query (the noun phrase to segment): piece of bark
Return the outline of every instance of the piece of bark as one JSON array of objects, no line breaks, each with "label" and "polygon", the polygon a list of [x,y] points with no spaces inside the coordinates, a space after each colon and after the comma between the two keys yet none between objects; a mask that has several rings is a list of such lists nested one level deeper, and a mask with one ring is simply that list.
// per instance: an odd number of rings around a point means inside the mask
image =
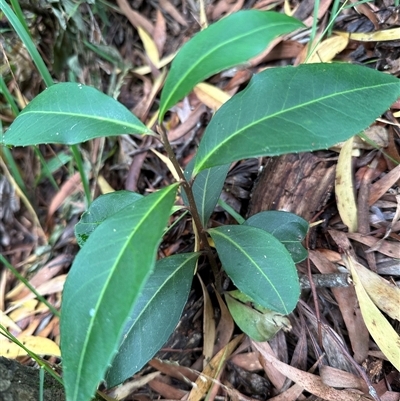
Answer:
[{"label": "piece of bark", "polygon": [[[40,369],[35,368],[23,365],[14,360],[0,357],[0,401],[39,401],[40,377]],[[43,397],[43,401],[65,401],[65,395],[63,386],[54,378],[45,372],[44,376]],[[101,400],[102,398],[96,396],[95,400]]]},{"label": "piece of bark", "polygon": [[[40,382],[39,378],[40,370],[35,368],[26,366],[12,360],[0,357],[0,401],[35,401],[39,400],[39,390]],[[52,377],[45,373],[44,386],[44,401],[64,401],[65,399],[63,386]]]},{"label": "piece of bark", "polygon": [[335,175],[335,165],[332,161],[319,157],[312,153],[302,153],[298,154],[290,154],[272,158],[268,158],[265,166],[258,178],[253,190],[249,207],[249,216],[253,215],[261,211],[270,210],[282,210],[297,214],[306,220],[311,221],[314,217],[325,205],[332,193]]}]

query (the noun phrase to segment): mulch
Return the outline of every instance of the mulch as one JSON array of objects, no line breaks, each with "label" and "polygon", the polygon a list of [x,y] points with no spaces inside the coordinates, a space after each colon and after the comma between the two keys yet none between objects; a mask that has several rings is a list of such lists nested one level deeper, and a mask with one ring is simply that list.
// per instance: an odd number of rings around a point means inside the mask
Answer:
[{"label": "mulch", "polygon": [[[121,386],[106,392],[112,397],[129,400],[180,399],[199,400],[208,394],[208,399],[259,400],[337,400],[373,399],[384,401],[400,401],[400,378],[395,368],[377,346],[366,327],[352,280],[338,287],[312,285],[303,291],[297,309],[289,316],[292,330],[279,332],[270,342],[257,343],[244,336],[234,324],[218,294],[214,291],[209,266],[204,263],[198,270],[205,287],[195,279],[182,319],[168,342],[145,368]],[[298,265],[299,274],[310,277],[316,274],[347,273],[352,264],[360,264],[398,288],[400,281],[400,123],[400,105],[398,101],[374,123],[367,134],[380,143],[379,149],[357,142],[354,147],[354,180],[358,210],[358,231],[350,233],[338,211],[334,185],[340,147],[313,153],[247,160],[232,165],[221,198],[244,216],[271,209],[292,211],[314,224],[305,242],[310,258]],[[20,2],[35,40],[54,77],[61,82],[73,76],[80,82],[94,86],[117,98],[145,123],[151,122],[157,110],[164,66],[169,67],[169,59],[205,22],[201,15],[202,2],[163,0],[157,1],[117,0],[111,3],[82,4],[64,27],[57,3],[48,3],[44,9],[27,1]],[[62,286],[78,248],[73,229],[86,206],[79,177],[68,161],[52,172],[53,184],[42,170],[36,154],[31,148],[15,148],[11,152],[28,189],[28,203],[7,174],[7,163],[1,163],[0,186],[0,252],[53,306],[60,307]],[[315,62],[331,60],[361,64],[398,76],[400,72],[400,10],[390,1],[382,0],[369,3],[357,4],[340,12],[335,21],[331,41],[320,43]],[[164,164],[150,149],[163,150],[151,137],[125,136],[104,141],[97,139],[80,146],[88,170],[92,167],[92,191],[96,197],[110,189],[126,189],[146,194],[173,182],[173,178]],[[286,36],[242,68],[234,68],[213,76],[208,82],[232,95],[244,88],[253,74],[270,67],[298,64],[304,62],[313,19],[314,1],[219,0],[204,2],[207,22],[211,23],[232,12],[250,8],[284,11],[302,20],[308,29]],[[16,337],[29,339],[34,350],[49,347],[41,338],[59,345],[59,321],[3,266],[0,272],[0,322]],[[192,158],[200,138],[212,115],[212,100],[198,92],[193,92],[167,113],[165,126],[181,165],[185,166]],[[2,72],[10,91],[18,100],[20,106],[44,89],[40,77],[3,16],[0,20],[3,67]],[[190,220],[183,219],[165,237],[159,254],[164,256],[190,249],[192,238]],[[327,27],[334,1],[320,0],[317,36]],[[11,357],[26,365],[33,365],[32,360],[0,338],[1,355]],[[45,160],[69,156],[68,148],[58,145],[43,145],[38,147]],[[0,94],[0,116],[5,127],[13,121],[13,114]],[[232,218],[218,207],[211,219],[214,225],[232,223]],[[218,371],[204,362],[204,345],[214,344],[212,364],[222,364]],[[139,30],[146,30],[156,45],[158,60],[145,44]],[[84,39],[99,48],[107,58],[87,49]],[[390,325],[399,333],[399,321],[385,315]],[[215,324],[215,336],[203,331],[207,324]],[[399,301],[386,295],[386,303],[399,307]],[[56,366],[60,361],[55,355],[45,359]]]}]

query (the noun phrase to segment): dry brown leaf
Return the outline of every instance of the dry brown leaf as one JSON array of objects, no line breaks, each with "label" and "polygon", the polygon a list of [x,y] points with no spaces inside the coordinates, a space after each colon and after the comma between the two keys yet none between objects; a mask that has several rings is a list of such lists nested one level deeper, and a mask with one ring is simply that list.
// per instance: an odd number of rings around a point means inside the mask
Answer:
[{"label": "dry brown leaf", "polygon": [[276,358],[269,354],[264,352],[259,343],[253,342],[254,347],[258,350],[263,357],[285,376],[299,385],[305,390],[316,396],[328,401],[371,401],[366,396],[345,390],[337,390],[324,384],[319,376],[306,372],[302,371],[280,361]]},{"label": "dry brown leaf", "polygon": [[148,383],[149,387],[153,390],[160,394],[160,395],[166,399],[175,400],[179,400],[183,397],[188,394],[188,392],[180,389],[175,386],[170,385],[160,380],[154,379]]},{"label": "dry brown leaf", "polygon": [[372,185],[370,189],[369,205],[371,206],[385,194],[388,190],[390,188],[400,179],[400,165],[398,165],[386,174],[379,180]]},{"label": "dry brown leaf", "polygon": [[49,220],[55,212],[62,204],[66,199],[67,197],[71,195],[77,191],[82,189],[80,174],[77,172],[65,182],[63,184],[57,194],[53,198],[48,208],[47,219]]},{"label": "dry brown leaf", "polygon": [[239,11],[242,7],[244,3],[244,0],[230,1],[232,0],[221,0],[217,2],[217,3],[213,8],[212,14],[211,17],[213,21],[217,20],[217,19],[221,18],[221,15],[226,15],[226,16],[236,11]]},{"label": "dry brown leaf", "polygon": [[[317,16],[318,20],[322,20],[320,19],[325,15],[329,8],[332,2],[332,0],[321,0],[319,4],[320,4],[318,11],[318,15]],[[313,23],[314,18],[313,15],[312,15],[302,22],[308,27],[311,27]]]},{"label": "dry brown leaf", "polygon": [[352,267],[356,272],[361,283],[367,293],[376,306],[392,318],[400,321],[400,289],[396,286],[365,267],[361,264],[354,260],[352,262]]},{"label": "dry brown leaf", "polygon": [[159,6],[163,9],[174,18],[177,22],[183,26],[187,27],[188,25],[186,21],[182,15],[178,10],[170,1],[166,0],[159,0]]},{"label": "dry brown leaf", "polygon": [[230,362],[245,370],[252,372],[255,371],[259,371],[263,369],[263,368],[258,358],[258,353],[256,352],[246,352],[248,353],[243,353],[235,355],[230,358]]},{"label": "dry brown leaf", "polygon": [[40,331],[35,334],[39,335],[39,336],[47,338],[53,335],[55,335],[55,331],[58,331],[59,325],[59,317],[55,316],[51,319],[51,320],[46,326],[42,328],[42,325]]},{"label": "dry brown leaf", "polygon": [[151,22],[141,14],[133,10],[130,6],[127,0],[117,0],[117,3],[121,10],[123,14],[127,17],[130,22],[136,29],[140,27],[147,31],[148,34],[152,36],[154,32],[154,28]]},{"label": "dry brown leaf", "polygon": [[204,302],[203,321],[203,356],[204,354],[203,368],[205,368],[211,360],[215,353],[213,353],[216,335],[215,325],[214,312],[211,300],[208,292],[200,276],[197,275],[198,279],[201,284]]},{"label": "dry brown leaf", "polygon": [[[399,243],[397,242],[386,241],[386,240],[382,241],[379,239],[372,236],[367,236],[357,233],[346,233],[347,237],[355,240],[366,245],[383,254],[390,257],[395,258],[400,258],[400,252]],[[374,247],[379,243],[379,247]]]},{"label": "dry brown leaf", "polygon": [[[18,335],[21,336],[33,336],[33,335],[36,331],[38,327],[41,322],[43,316],[40,316],[39,318],[36,316],[31,316],[28,326]],[[23,325],[23,320],[22,323]]]},{"label": "dry brown leaf", "polygon": [[199,104],[192,112],[187,120],[176,128],[173,129],[168,132],[168,138],[170,142],[177,141],[175,140],[181,139],[193,129],[197,125],[202,114],[206,112],[206,108],[203,104]]},{"label": "dry brown leaf", "polygon": [[331,387],[342,388],[349,388],[358,389],[365,393],[368,393],[368,386],[363,379],[351,373],[328,366],[322,364],[319,368],[319,373],[323,382],[327,385]]},{"label": "dry brown leaf", "polygon": [[375,305],[367,293],[359,277],[357,268],[355,266],[356,260],[349,255],[344,254],[343,258],[346,265],[351,271],[358,299],[363,317],[366,325],[372,337],[380,349],[396,369],[400,370],[400,337],[393,328],[384,316]]},{"label": "dry brown leaf", "polygon": [[214,356],[210,362],[205,368],[196,381],[188,397],[188,401],[200,401],[207,393],[209,389],[216,377],[220,374],[225,363],[237,346],[243,339],[244,335],[242,334],[235,338]]},{"label": "dry brown leaf", "polygon": [[308,320],[307,324],[310,334],[316,339],[320,334],[326,359],[328,360],[330,366],[347,371],[353,371],[354,366],[348,358],[346,354],[347,348],[343,340],[330,326],[322,321],[318,321],[314,310],[313,310],[306,304],[300,301],[302,312]]},{"label": "dry brown leaf", "polygon": [[[71,260],[67,255],[63,254],[57,256],[40,269],[29,281],[29,284],[35,288],[47,282],[62,271],[65,268],[66,264],[69,264]],[[6,298],[13,301],[20,300],[32,292],[21,282],[11,290],[11,291],[7,293]]]},{"label": "dry brown leaf", "polygon": [[[336,300],[347,329],[350,341],[356,362],[361,363],[366,359],[368,352],[369,333],[366,327],[360,311],[354,287],[348,287],[344,288],[330,288]],[[326,257],[327,255],[319,250],[315,251],[311,250],[309,252],[309,256],[311,260],[320,272],[324,274],[335,273],[339,271],[335,265]],[[341,258],[339,254],[332,259],[336,263],[341,262]],[[347,236],[345,239],[348,242]]]},{"label": "dry brown leaf", "polygon": [[[378,148],[386,148],[389,143],[389,135],[387,129],[381,126],[375,125],[365,130],[363,134],[368,137],[369,140],[373,142],[373,145],[369,143],[357,134],[353,139],[353,149],[369,149],[367,150]],[[336,146],[329,148],[339,152],[342,147],[346,142],[340,142],[334,145]]]},{"label": "dry brown leaf", "polygon": [[150,382],[156,377],[160,375],[160,372],[153,372],[138,378],[132,381],[129,381],[113,389],[112,391],[108,392],[108,395],[118,400],[122,400],[131,394],[135,390],[139,388],[144,386]]},{"label": "dry brown leaf", "polygon": [[[63,274],[53,278],[53,279],[47,281],[36,287],[36,291],[41,295],[45,295],[57,293],[62,292],[63,288],[67,275],[68,274]],[[15,305],[19,305],[22,301],[23,302],[36,298],[36,295],[31,292],[23,298],[11,304]]]},{"label": "dry brown leaf", "polygon": [[216,329],[216,341],[213,352],[214,355],[220,351],[224,347],[227,345],[232,337],[234,331],[235,325],[231,315],[226,305],[217,291],[214,292],[216,296],[219,304],[221,316]]},{"label": "dry brown leaf", "polygon": [[[291,386],[291,387],[272,398],[269,400],[278,401],[294,401],[296,400],[301,401],[305,399],[305,396],[301,394],[304,390],[299,384],[295,384]],[[318,366],[319,362],[318,360],[310,369],[309,372],[313,373]]]},{"label": "dry brown leaf", "polygon": [[[281,390],[284,384],[286,379],[284,375],[280,371],[276,369],[274,365],[265,358],[260,358],[260,362],[267,376],[278,392]],[[275,354],[268,342],[259,342],[257,350],[262,355],[267,353],[273,355]]]},{"label": "dry brown leaf", "polygon": [[174,362],[166,361],[154,358],[147,363],[157,370],[171,377],[182,381],[188,383],[193,383],[197,380],[199,373],[187,367],[181,366]]},{"label": "dry brown leaf", "polygon": [[161,57],[164,51],[164,47],[166,40],[167,37],[166,32],[166,24],[165,19],[162,13],[159,9],[157,9],[157,13],[155,25],[153,34],[153,38],[158,50],[158,53]]}]

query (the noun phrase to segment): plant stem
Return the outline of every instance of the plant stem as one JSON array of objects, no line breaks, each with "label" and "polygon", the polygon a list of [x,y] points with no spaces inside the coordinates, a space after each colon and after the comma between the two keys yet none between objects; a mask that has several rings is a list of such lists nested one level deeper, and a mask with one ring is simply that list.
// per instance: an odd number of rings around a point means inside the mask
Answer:
[{"label": "plant stem", "polygon": [[168,155],[180,179],[188,200],[190,213],[191,213],[196,229],[198,235],[202,246],[206,252],[207,257],[210,263],[213,273],[217,290],[221,292],[221,279],[219,273],[218,268],[214,254],[208,242],[208,240],[198,212],[195,201],[191,186],[186,179],[180,166],[163,127],[157,125],[157,131],[161,136],[161,140]]},{"label": "plant stem", "polygon": [[83,163],[80,152],[77,145],[71,145],[71,150],[76,163],[81,178],[88,207],[91,203],[91,196],[89,184],[88,179],[85,173]]}]

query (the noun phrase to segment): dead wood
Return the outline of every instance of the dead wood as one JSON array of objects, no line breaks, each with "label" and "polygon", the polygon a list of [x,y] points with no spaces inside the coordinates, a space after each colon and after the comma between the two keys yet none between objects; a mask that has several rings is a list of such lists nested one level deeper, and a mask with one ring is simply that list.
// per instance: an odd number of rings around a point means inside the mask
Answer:
[{"label": "dead wood", "polygon": [[312,153],[301,153],[299,154],[290,154],[267,159],[264,169],[259,176],[252,192],[249,208],[249,216],[253,215],[261,211],[270,210],[281,210],[291,212],[296,214],[310,222],[321,209],[325,206],[333,191],[335,171],[335,165],[328,159],[321,158]]}]

